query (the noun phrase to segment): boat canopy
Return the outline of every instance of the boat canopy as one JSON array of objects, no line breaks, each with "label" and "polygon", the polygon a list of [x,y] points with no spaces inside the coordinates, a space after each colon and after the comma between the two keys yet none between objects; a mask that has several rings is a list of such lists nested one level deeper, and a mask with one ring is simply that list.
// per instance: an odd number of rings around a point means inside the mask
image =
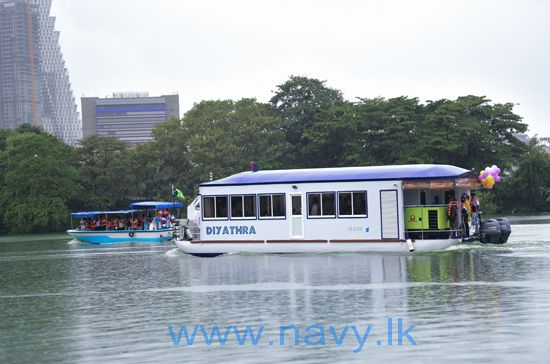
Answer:
[{"label": "boat canopy", "polygon": [[181,207],[184,205],[180,202],[172,202],[152,201],[146,201],[142,202],[135,202],[130,204],[130,208],[151,209],[155,209],[174,208]]},{"label": "boat canopy", "polygon": [[128,214],[140,211],[141,210],[132,209],[130,210],[123,210],[103,211],[99,211],[79,212],[71,213],[71,216],[77,218],[86,218],[101,215],[105,215],[124,214]]},{"label": "boat canopy", "polygon": [[413,165],[372,166],[362,167],[349,167],[306,169],[270,170],[251,172],[243,172],[229,176],[225,178],[210,182],[202,183],[200,187],[239,185],[266,184],[297,183],[348,181],[402,180],[425,179],[444,179],[464,177],[474,177],[475,173],[469,170],[449,165],[425,164],[417,164]]}]

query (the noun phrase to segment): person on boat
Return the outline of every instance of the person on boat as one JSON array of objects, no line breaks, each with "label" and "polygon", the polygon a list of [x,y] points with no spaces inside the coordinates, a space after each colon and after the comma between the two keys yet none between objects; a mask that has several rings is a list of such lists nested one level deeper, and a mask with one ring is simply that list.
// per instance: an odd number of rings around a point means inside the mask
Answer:
[{"label": "person on boat", "polygon": [[110,226],[109,219],[105,217],[104,217],[101,220],[101,230],[109,230],[109,224]]},{"label": "person on boat", "polygon": [[94,218],[94,220],[93,224],[94,230],[101,230],[101,221],[98,217]]},{"label": "person on boat", "polygon": [[118,230],[124,230],[126,223],[125,225],[125,221],[124,217],[121,217],[118,221]]},{"label": "person on boat", "polygon": [[156,215],[154,219],[153,220],[154,229],[156,230],[160,230],[162,228],[161,223],[162,216],[162,212],[159,210]]},{"label": "person on boat", "polygon": [[454,195],[451,195],[451,196],[448,203],[448,208],[447,212],[448,218],[450,221],[451,237],[456,237],[456,232],[458,219],[458,203]]},{"label": "person on boat", "polygon": [[171,226],[171,216],[169,211],[166,208],[162,210],[162,221],[161,219],[162,227],[165,228],[170,228]]},{"label": "person on boat", "polygon": [[472,197],[470,202],[472,215],[472,218],[475,230],[476,236],[479,232],[480,222],[479,216],[480,208],[480,202],[476,194],[476,192],[472,192]]},{"label": "person on boat", "polygon": [[143,222],[143,230],[149,230],[150,226],[149,221],[150,220],[146,217]]},{"label": "person on boat", "polygon": [[464,196],[461,196],[461,215],[462,227],[463,235],[467,237],[469,237],[469,222],[468,224],[469,217],[469,213],[468,206],[469,208],[469,203],[467,200],[466,195],[462,195]]},{"label": "person on boat", "polygon": [[131,220],[131,229],[133,230],[137,230],[138,228],[138,221],[137,217],[134,216]]}]

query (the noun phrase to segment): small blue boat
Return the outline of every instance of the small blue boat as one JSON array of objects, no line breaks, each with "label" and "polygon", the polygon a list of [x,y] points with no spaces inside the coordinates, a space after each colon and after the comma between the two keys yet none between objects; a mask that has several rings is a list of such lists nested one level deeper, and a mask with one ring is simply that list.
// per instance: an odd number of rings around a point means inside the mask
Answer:
[{"label": "small blue boat", "polygon": [[173,236],[173,229],[170,217],[162,214],[161,209],[166,214],[167,209],[172,209],[184,206],[181,202],[169,202],[148,201],[144,202],[135,202],[130,205],[130,209],[126,210],[98,211],[92,211],[71,213],[71,218],[81,219],[77,228],[68,230],[67,233],[82,242],[94,244],[102,244],[128,242],[160,243],[172,240]]}]

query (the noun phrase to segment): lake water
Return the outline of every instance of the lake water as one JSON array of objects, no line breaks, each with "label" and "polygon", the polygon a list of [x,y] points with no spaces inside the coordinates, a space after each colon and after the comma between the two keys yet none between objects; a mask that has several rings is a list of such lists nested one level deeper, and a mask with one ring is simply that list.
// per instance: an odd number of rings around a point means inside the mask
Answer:
[{"label": "lake water", "polygon": [[[171,245],[86,246],[70,241],[63,236],[0,237],[0,363],[53,362],[57,363],[162,362],[198,363],[203,362],[276,363],[289,361],[309,363],[405,361],[409,363],[532,362],[547,363],[550,359],[550,217],[516,219],[509,243],[503,246],[461,245],[445,252],[420,255],[341,254],[295,255],[235,255],[212,258],[197,258],[180,253]],[[248,325],[255,334],[262,327],[262,335],[257,345],[239,345],[231,330],[225,346],[216,341],[206,345],[199,329],[195,344],[187,345],[184,336],[176,346],[182,324],[191,333],[196,325],[203,325],[208,334],[217,325],[223,333],[229,324],[243,330]],[[363,338],[370,324],[371,330],[361,348],[353,329]],[[284,345],[280,342],[281,326],[296,325],[291,330],[283,329]],[[338,346],[333,335],[338,339],[347,325],[348,331]],[[398,345],[398,320],[402,323],[401,333],[402,345]],[[389,346],[388,321],[391,317],[392,342]],[[298,345],[294,342],[296,331],[299,335]]]}]

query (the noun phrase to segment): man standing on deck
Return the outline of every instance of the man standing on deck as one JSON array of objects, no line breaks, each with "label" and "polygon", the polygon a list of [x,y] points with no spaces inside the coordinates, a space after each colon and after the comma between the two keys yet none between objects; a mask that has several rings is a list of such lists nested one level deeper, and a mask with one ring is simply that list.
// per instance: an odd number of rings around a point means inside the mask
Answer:
[{"label": "man standing on deck", "polygon": [[450,236],[451,238],[455,238],[457,234],[456,229],[457,231],[458,213],[458,203],[454,195],[451,195],[450,199],[448,203],[448,208],[447,215],[448,213],[448,218],[450,221],[450,226],[451,232]]},{"label": "man standing on deck", "polygon": [[467,199],[467,195],[465,194],[461,196],[461,220],[462,236],[465,237],[463,236],[469,237],[469,226],[468,222],[469,216],[469,202]]},{"label": "man standing on deck", "polygon": [[472,192],[471,197],[472,195],[470,203],[471,205],[472,218],[475,230],[475,234],[477,235],[479,234],[480,222],[479,216],[480,208],[480,202],[477,196],[476,197],[476,192]]}]

